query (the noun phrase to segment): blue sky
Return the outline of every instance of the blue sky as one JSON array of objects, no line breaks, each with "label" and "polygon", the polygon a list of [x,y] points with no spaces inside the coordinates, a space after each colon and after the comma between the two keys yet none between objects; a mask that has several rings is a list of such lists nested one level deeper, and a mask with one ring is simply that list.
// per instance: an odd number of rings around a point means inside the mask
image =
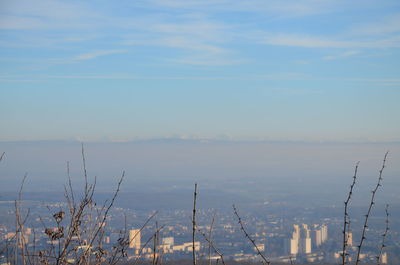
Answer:
[{"label": "blue sky", "polygon": [[192,0],[82,1],[48,1],[0,0],[0,116],[1,126],[0,141],[31,140],[76,139],[87,141],[107,140],[120,141],[141,138],[176,137],[200,138],[329,141],[400,141],[400,1],[329,1],[258,1]]}]

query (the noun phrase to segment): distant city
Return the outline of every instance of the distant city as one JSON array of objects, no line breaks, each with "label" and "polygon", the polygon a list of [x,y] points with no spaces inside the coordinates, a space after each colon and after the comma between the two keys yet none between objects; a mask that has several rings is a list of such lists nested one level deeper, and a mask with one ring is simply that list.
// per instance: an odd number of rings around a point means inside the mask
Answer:
[{"label": "distant city", "polygon": [[[123,143],[86,143],[88,184],[93,184],[96,178],[96,191],[87,206],[92,215],[85,216],[85,223],[77,222],[78,227],[92,224],[91,228],[79,232],[85,234],[102,227],[95,246],[86,238],[71,234],[68,248],[76,251],[64,256],[73,263],[82,252],[98,257],[119,249],[119,258],[127,262],[170,261],[191,259],[194,252],[198,260],[210,260],[220,264],[220,258],[237,262],[260,262],[260,252],[273,263],[299,264],[306,263],[325,264],[342,264],[344,238],[346,239],[345,261],[355,263],[357,256],[361,262],[375,264],[378,256],[381,264],[400,264],[400,218],[398,166],[399,143],[393,143],[389,163],[376,197],[364,235],[362,233],[372,189],[376,184],[378,170],[382,162],[382,150],[386,150],[386,144],[360,144],[209,141],[173,139],[163,139]],[[1,164],[2,184],[0,188],[0,264],[16,264],[16,253],[44,251],[59,249],[59,239],[64,237],[70,227],[71,205],[64,188],[75,190],[75,199],[82,199],[84,183],[81,143],[75,141],[33,142],[0,142],[1,149],[7,151]],[[344,203],[352,180],[355,158],[362,159],[359,176],[349,205],[346,232],[344,237]],[[122,172],[125,168],[125,176],[115,201],[103,222],[99,222],[99,217],[112,197]],[[195,182],[199,187],[197,197],[195,236],[193,241],[193,195]],[[25,168],[28,172],[19,200],[19,191]],[[234,203],[248,236],[243,231],[233,208]],[[389,203],[388,225],[384,208]],[[362,251],[358,254],[358,246],[364,237]],[[16,206],[20,206],[18,213],[20,220],[16,219]],[[389,229],[384,239],[386,224]]]},{"label": "distant city", "polygon": [[[165,260],[173,260],[191,258],[193,246],[199,259],[219,260],[220,256],[211,248],[207,240],[211,240],[226,260],[245,261],[259,261],[257,250],[243,234],[233,212],[228,209],[198,209],[197,228],[194,245],[192,241],[192,213],[190,209],[160,209],[159,213],[154,210],[138,210],[117,206],[110,213],[105,223],[106,229],[101,239],[103,248],[110,252],[121,237],[121,233],[127,233],[129,240],[129,246],[126,250],[126,260],[150,260],[155,257]],[[273,262],[291,263],[296,262],[314,263],[341,262],[343,221],[338,208],[309,208],[305,207],[287,211],[280,206],[278,201],[267,204],[247,204],[239,205],[242,221],[259,250]],[[26,200],[22,205],[30,209],[29,218],[23,230],[20,234],[15,234],[14,201],[0,201],[1,215],[0,233],[2,254],[0,264],[9,264],[13,254],[10,247],[17,237],[26,239],[28,248],[42,249],[59,243],[49,238],[47,228],[56,233],[57,229],[52,213],[68,207],[63,201],[50,203]],[[375,262],[384,228],[384,217],[372,218],[364,248],[360,256],[362,262]],[[400,260],[399,249],[399,226],[394,221],[387,239],[386,247],[381,256],[381,264],[396,264]],[[360,236],[360,219],[353,219],[351,229],[347,234],[348,261],[354,261]],[[80,242],[77,238],[74,243],[78,249],[85,249],[87,242]],[[153,215],[155,216],[146,224],[146,220]],[[75,259],[71,255],[70,262]],[[192,198],[181,198],[187,200]]]}]

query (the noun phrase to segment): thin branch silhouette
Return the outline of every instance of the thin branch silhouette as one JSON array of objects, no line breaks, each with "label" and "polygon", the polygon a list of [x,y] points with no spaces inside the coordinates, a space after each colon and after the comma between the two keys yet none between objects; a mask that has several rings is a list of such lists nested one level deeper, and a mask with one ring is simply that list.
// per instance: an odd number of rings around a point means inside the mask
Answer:
[{"label": "thin branch silhouette", "polygon": [[[210,241],[211,243],[212,241],[212,232],[214,224],[215,218],[216,213],[214,211],[212,219],[210,226],[208,237]],[[212,247],[210,242],[209,245],[209,254],[208,252],[209,256],[208,258],[209,262],[209,265],[211,265],[211,249]]]},{"label": "thin branch silhouette", "polygon": [[357,174],[358,170],[359,162],[357,162],[355,167],[352,184],[350,185],[350,189],[346,200],[344,203],[344,213],[343,234],[343,249],[341,254],[342,258],[342,265],[346,264],[346,262],[348,254],[346,251],[346,249],[348,245],[348,236],[350,225],[350,218],[348,213],[348,209],[349,203],[352,197],[354,187],[356,183]]},{"label": "thin branch silhouette", "polygon": [[196,265],[196,259],[195,242],[196,222],[196,209],[197,191],[197,183],[195,183],[194,193],[193,206],[193,211],[192,228],[192,251],[193,265]]},{"label": "thin branch silhouette", "polygon": [[383,171],[385,167],[388,152],[386,152],[383,160],[381,169],[379,170],[379,174],[378,181],[375,187],[372,191],[372,194],[371,199],[367,213],[365,216],[365,219],[362,231],[360,242],[358,246],[358,248],[356,260],[356,265],[358,265],[360,261],[360,256],[363,243],[365,241],[366,237],[365,238],[366,231],[368,227],[368,222],[370,214],[374,204],[375,204],[375,201],[374,201],[377,190],[382,186],[381,182],[383,178],[382,175],[383,175]]},{"label": "thin branch silhouette", "polygon": [[255,248],[259,256],[263,259],[263,263],[270,265],[270,262],[265,256],[259,249],[254,239],[252,239],[246,230],[244,226],[241,218],[234,204],[233,206],[234,214],[235,214],[241,227],[241,229],[245,236],[252,244]]},{"label": "thin branch silhouette", "polygon": [[379,255],[375,258],[377,258],[377,265],[381,265],[382,259],[383,251],[386,246],[385,244],[386,239],[389,229],[389,205],[387,204],[385,209],[386,217],[385,223],[386,225],[384,233],[382,235],[382,240],[380,248]]},{"label": "thin branch silhouette", "polygon": [[[210,248],[212,248],[215,252],[216,253],[218,254],[222,263],[223,264],[225,265],[225,261],[224,260],[223,255],[219,249],[217,249],[213,243],[213,241],[209,238],[207,236],[199,227],[197,230],[203,237],[207,242],[209,244]],[[211,260],[211,255],[209,258],[210,262]]]}]

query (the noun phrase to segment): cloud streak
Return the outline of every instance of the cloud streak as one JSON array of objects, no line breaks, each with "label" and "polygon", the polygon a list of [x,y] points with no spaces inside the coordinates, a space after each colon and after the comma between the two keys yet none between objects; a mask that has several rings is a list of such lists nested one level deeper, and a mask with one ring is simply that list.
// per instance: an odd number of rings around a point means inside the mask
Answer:
[{"label": "cloud streak", "polygon": [[87,53],[80,54],[72,58],[73,61],[82,61],[96,59],[96,58],[108,55],[115,54],[125,53],[128,51],[126,50],[98,50],[100,51],[95,51]]},{"label": "cloud streak", "polygon": [[396,48],[400,47],[400,35],[391,37],[381,38],[369,40],[344,40],[332,38],[328,38],[317,36],[306,35],[288,34],[267,34],[260,42],[260,43],[269,45],[280,46],[296,47],[309,48]]},{"label": "cloud streak", "polygon": [[362,23],[356,24],[350,27],[348,33],[355,36],[363,36],[368,35],[366,36],[377,35],[385,35],[393,33],[400,33],[400,13],[395,13],[397,14],[388,15],[377,21],[372,23]]},{"label": "cloud streak", "polygon": [[356,55],[361,53],[360,51],[356,50],[351,50],[335,55],[324,56],[323,59],[326,60],[333,60],[337,59],[344,58]]}]

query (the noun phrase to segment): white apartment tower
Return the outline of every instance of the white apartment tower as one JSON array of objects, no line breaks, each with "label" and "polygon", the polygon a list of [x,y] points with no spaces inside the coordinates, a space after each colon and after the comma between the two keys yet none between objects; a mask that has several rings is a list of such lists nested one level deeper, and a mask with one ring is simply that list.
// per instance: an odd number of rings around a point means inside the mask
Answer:
[{"label": "white apartment tower", "polygon": [[313,246],[318,247],[328,240],[328,229],[326,224],[321,225],[315,224],[313,225],[312,236]]},{"label": "white apartment tower", "polygon": [[129,248],[133,248],[137,250],[139,250],[141,247],[141,231],[138,229],[133,229],[129,231]]},{"label": "white apartment tower", "polygon": [[295,225],[293,226],[294,230],[292,233],[292,238],[288,241],[289,252],[291,255],[304,254],[310,254],[312,251],[310,232],[307,225],[306,224],[302,224],[301,229],[299,225]]}]

